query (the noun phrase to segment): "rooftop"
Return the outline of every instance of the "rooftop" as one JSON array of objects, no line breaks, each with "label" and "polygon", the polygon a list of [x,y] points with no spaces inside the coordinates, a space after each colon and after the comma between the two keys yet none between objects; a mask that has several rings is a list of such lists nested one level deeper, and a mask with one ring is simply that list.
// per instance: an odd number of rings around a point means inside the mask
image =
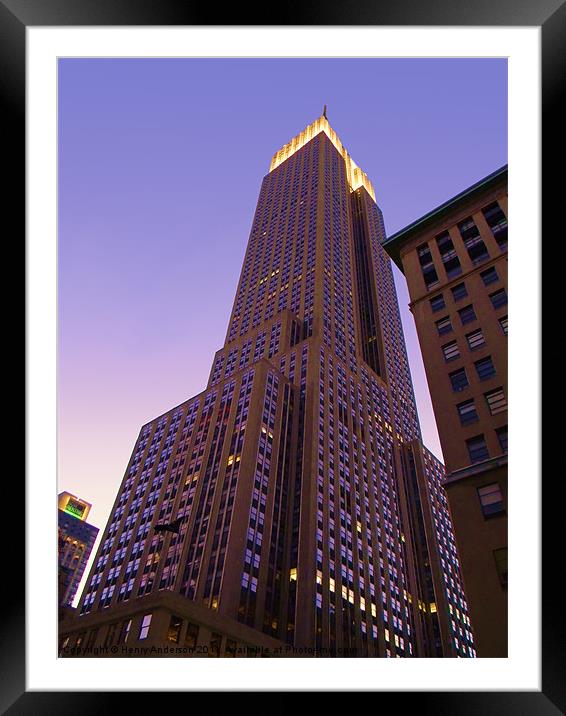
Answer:
[{"label": "rooftop", "polygon": [[374,201],[376,200],[373,185],[365,173],[358,167],[342,144],[338,136],[330,125],[326,116],[326,106],[323,114],[274,154],[270,166],[270,172],[286,160],[321,132],[324,132],[344,159],[346,165],[347,177],[351,192],[362,186],[366,189]]}]

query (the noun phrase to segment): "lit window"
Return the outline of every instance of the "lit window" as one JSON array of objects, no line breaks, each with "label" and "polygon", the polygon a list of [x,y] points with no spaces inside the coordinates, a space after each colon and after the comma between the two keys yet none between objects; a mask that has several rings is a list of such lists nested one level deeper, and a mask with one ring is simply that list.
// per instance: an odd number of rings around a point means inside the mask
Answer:
[{"label": "lit window", "polygon": [[139,637],[140,640],[147,638],[152,618],[152,614],[148,614],[143,617],[140,630]]},{"label": "lit window", "polygon": [[508,336],[508,316],[504,316],[504,317],[499,318],[499,323],[504,334]]},{"label": "lit window", "polygon": [[290,581],[297,581],[297,569],[296,567],[290,569],[290,573],[289,577]]},{"label": "lit window", "polygon": [[182,625],[182,619],[176,616],[172,615],[170,621],[169,627],[167,633],[167,640],[178,644]]}]

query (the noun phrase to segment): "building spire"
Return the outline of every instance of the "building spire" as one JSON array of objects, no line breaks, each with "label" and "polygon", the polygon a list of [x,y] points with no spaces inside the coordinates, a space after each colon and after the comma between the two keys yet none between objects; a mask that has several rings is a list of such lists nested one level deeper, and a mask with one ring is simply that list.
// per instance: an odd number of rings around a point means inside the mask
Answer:
[{"label": "building spire", "polygon": [[323,115],[327,120],[327,106],[325,103],[323,111]]}]

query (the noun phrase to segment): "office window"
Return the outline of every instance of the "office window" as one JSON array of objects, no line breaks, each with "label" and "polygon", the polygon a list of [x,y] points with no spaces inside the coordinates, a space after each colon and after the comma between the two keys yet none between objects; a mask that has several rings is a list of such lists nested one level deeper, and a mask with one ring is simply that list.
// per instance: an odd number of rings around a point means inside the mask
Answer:
[{"label": "office window", "polygon": [[190,648],[196,648],[199,631],[199,626],[190,622],[187,626],[187,630],[184,643],[185,647]]},{"label": "office window", "polygon": [[453,341],[449,343],[442,346],[442,349],[445,361],[449,361],[457,359],[460,355],[458,346],[457,341]]},{"label": "office window", "polygon": [[483,333],[481,329],[478,329],[466,335],[466,337],[470,350],[474,350],[479,348],[485,344],[485,339]]},{"label": "office window", "polygon": [[464,282],[458,284],[451,289],[454,301],[458,301],[463,298],[467,297],[468,293]]},{"label": "office window", "polygon": [[462,271],[459,259],[448,231],[447,231],[436,237],[437,244],[443,263],[447,277],[449,280],[461,274]]},{"label": "office window", "polygon": [[498,483],[493,483],[477,489],[481,507],[484,517],[487,518],[504,513],[503,497]]},{"label": "office window", "polygon": [[470,216],[467,219],[459,223],[458,227],[467,250],[468,254],[474,265],[481,263],[489,258],[489,254],[475,223]]},{"label": "office window", "polygon": [[502,251],[507,249],[507,219],[498,203],[494,201],[494,203],[483,209],[482,212],[497,242],[499,247]]},{"label": "office window", "polygon": [[98,632],[98,628],[96,628],[90,631],[86,645],[86,648],[89,649],[93,648]]},{"label": "office window", "polygon": [[501,586],[506,589],[508,584],[508,549],[505,547],[493,551],[496,569],[500,582]]},{"label": "office window", "polygon": [[495,268],[493,266],[481,272],[480,275],[483,281],[484,285],[489,285],[499,280],[499,276]]},{"label": "office window", "polygon": [[507,453],[508,449],[508,435],[507,426],[503,426],[495,430],[497,435],[501,448],[504,453]]},{"label": "office window", "polygon": [[437,330],[439,335],[442,335],[452,331],[452,325],[449,316],[446,316],[436,322]]},{"label": "office window", "polygon": [[508,316],[504,316],[504,317],[499,318],[499,323],[504,334],[508,336]]},{"label": "office window", "polygon": [[225,653],[225,657],[231,658],[235,658],[237,653],[238,646],[236,640],[227,638],[226,642]]},{"label": "office window", "polygon": [[426,286],[429,290],[439,283],[437,274],[429,247],[427,243],[426,243],[416,248],[423,276]]},{"label": "office window", "polygon": [[500,387],[483,394],[487,402],[491,415],[495,415],[507,410],[507,400],[502,387]]},{"label": "office window", "polygon": [[182,626],[182,619],[172,614],[170,621],[166,637],[168,641],[171,641],[175,643],[179,643],[180,634]]},{"label": "office window", "polygon": [[472,304],[470,304],[463,308],[458,311],[462,325],[464,325],[475,320],[476,320],[476,315]]},{"label": "office window", "polygon": [[210,654],[218,657],[220,656],[222,639],[222,635],[218,633],[212,633],[210,641]]},{"label": "office window", "polygon": [[118,644],[122,644],[126,643],[130,630],[132,622],[131,618],[122,622],[122,624],[118,640]]},{"label": "office window", "polygon": [[434,298],[430,299],[430,303],[433,313],[443,309],[445,306],[445,301],[442,293]]},{"label": "office window", "polygon": [[141,640],[147,638],[152,618],[152,614],[148,614],[143,617],[140,629],[139,638]]},{"label": "office window", "polygon": [[104,647],[108,647],[112,645],[114,641],[115,636],[118,626],[118,622],[109,625],[104,642]]},{"label": "office window", "polygon": [[460,369],[452,372],[449,375],[453,391],[455,392],[459,392],[465,389],[469,384],[466,373],[465,368]]},{"label": "office window", "polygon": [[480,380],[486,380],[492,378],[496,373],[495,368],[492,361],[491,356],[487,356],[487,357],[475,362],[474,364],[476,368],[477,374]]},{"label": "office window", "polygon": [[489,458],[489,454],[485,440],[484,435],[482,434],[466,440],[470,461],[473,463],[481,462]]},{"label": "office window", "polygon": [[507,304],[507,295],[505,289],[501,289],[489,295],[493,307],[496,309],[501,307]]},{"label": "office window", "polygon": [[457,405],[457,410],[459,415],[460,421],[462,425],[467,425],[476,422],[478,418],[474,400],[470,399]]}]

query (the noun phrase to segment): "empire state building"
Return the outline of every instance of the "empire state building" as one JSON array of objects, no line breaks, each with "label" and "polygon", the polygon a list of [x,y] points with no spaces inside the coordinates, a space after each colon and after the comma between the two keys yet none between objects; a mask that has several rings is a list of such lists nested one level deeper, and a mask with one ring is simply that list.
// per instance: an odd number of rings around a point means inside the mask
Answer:
[{"label": "empire state building", "polygon": [[349,154],[328,122],[326,112],[276,153],[263,180],[224,344],[214,357],[206,389],[141,427],[75,616],[60,625],[61,649],[148,645],[176,647],[172,652],[187,656],[245,656],[475,657],[472,632],[447,503],[441,483],[445,468],[422,444],[390,259],[382,248],[386,232],[371,181]]}]

